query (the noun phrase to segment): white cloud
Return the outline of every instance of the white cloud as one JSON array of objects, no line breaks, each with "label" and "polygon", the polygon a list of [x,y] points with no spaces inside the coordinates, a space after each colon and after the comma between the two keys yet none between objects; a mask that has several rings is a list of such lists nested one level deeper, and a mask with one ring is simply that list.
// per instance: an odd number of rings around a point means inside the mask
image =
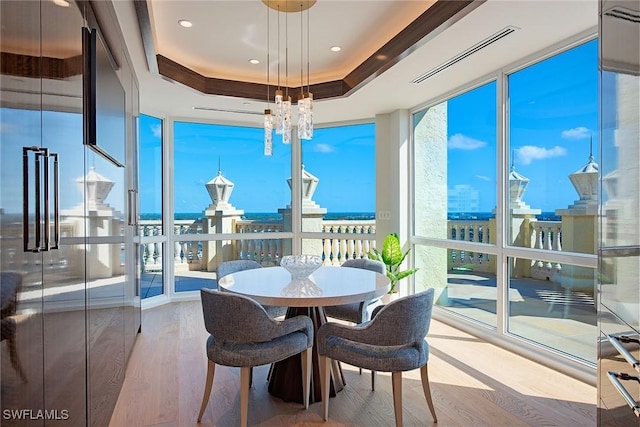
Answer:
[{"label": "white cloud", "polygon": [[564,147],[558,146],[549,149],[547,148],[535,146],[524,146],[516,150],[519,164],[527,165],[536,160],[541,160],[549,158],[557,157],[566,155],[567,151]]},{"label": "white cloud", "polygon": [[18,133],[19,128],[16,124],[4,122],[5,123],[0,123],[0,133],[3,134],[14,134]]},{"label": "white cloud", "polygon": [[585,139],[591,137],[591,132],[588,128],[584,127],[578,127],[562,131],[561,135],[563,139],[576,140]]},{"label": "white cloud", "polygon": [[481,175],[475,175],[475,177],[483,181],[489,182],[493,181],[493,179],[489,177]]},{"label": "white cloud", "polygon": [[486,146],[486,142],[474,139],[470,137],[465,136],[461,134],[455,134],[450,137],[448,144],[448,149],[473,150],[478,149]]},{"label": "white cloud", "polygon": [[314,151],[316,152],[325,153],[329,153],[334,152],[334,147],[330,146],[332,145],[321,143],[319,143],[314,146]]},{"label": "white cloud", "polygon": [[151,130],[155,138],[161,138],[162,134],[162,129],[161,125],[158,124],[156,125],[151,126]]}]

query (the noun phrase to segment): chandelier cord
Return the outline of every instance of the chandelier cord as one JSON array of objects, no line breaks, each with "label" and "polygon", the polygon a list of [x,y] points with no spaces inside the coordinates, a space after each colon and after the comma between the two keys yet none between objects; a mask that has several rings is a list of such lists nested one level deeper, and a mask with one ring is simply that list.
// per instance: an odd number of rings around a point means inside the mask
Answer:
[{"label": "chandelier cord", "polygon": [[[285,92],[286,96],[289,96],[288,89],[289,91],[288,76],[288,15],[285,15]],[[287,5],[285,7],[288,11],[288,0],[284,3]]]},{"label": "chandelier cord", "polygon": [[278,68],[277,66],[278,74],[278,89],[280,89],[280,64],[281,60],[280,55],[281,50],[280,47],[280,38],[281,40],[280,31],[280,6],[279,4],[277,5],[278,9],[277,17],[278,19]]},{"label": "chandelier cord", "polygon": [[307,8],[307,92],[310,93],[310,27],[309,8]]},{"label": "chandelier cord", "polygon": [[267,109],[269,109],[270,103],[270,18],[270,12],[268,7],[267,9],[267,65],[266,63],[267,69]]},{"label": "chandelier cord", "polygon": [[301,81],[300,88],[301,95],[304,96],[304,91],[303,68],[303,32],[303,5],[304,4],[300,3],[300,10],[301,8],[300,17],[300,77]]}]

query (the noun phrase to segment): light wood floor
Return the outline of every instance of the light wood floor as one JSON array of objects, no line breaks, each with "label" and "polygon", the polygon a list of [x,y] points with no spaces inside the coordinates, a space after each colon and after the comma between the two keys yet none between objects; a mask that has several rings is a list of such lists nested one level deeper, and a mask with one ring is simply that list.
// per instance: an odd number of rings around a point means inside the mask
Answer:
[{"label": "light wood floor", "polygon": [[[439,423],[433,424],[423,393],[418,370],[403,374],[404,426],[596,426],[596,388],[544,367],[434,320],[427,338],[431,348],[429,372],[433,398]],[[206,373],[205,343],[207,334],[204,329],[200,301],[175,303],[143,311],[142,327],[126,371],[126,378],[111,421],[110,427],[159,426],[197,426],[196,420],[202,397]],[[321,415],[321,403],[312,404],[306,412],[300,404],[284,402],[269,395],[266,382],[267,366],[255,369],[249,404],[249,424],[264,426],[392,426],[394,422],[390,374],[379,373],[376,390],[371,392],[368,371],[359,376],[357,368],[343,364],[347,387],[329,402],[329,422],[323,423]],[[239,424],[239,368],[217,367],[211,397],[201,426],[234,426]]]}]

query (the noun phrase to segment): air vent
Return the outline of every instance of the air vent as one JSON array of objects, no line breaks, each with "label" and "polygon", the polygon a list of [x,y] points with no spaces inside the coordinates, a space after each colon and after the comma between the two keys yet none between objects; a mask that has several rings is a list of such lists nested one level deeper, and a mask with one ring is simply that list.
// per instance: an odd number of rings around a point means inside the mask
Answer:
[{"label": "air vent", "polygon": [[252,111],[244,110],[222,109],[205,107],[201,107],[195,106],[191,108],[195,110],[212,111],[216,112],[233,113],[245,114],[256,115],[262,115],[265,113]]},{"label": "air vent", "polygon": [[413,80],[412,83],[419,84],[427,79],[451,66],[473,54],[516,31],[518,28],[512,26],[508,26],[500,31],[485,39],[459,54],[437,67]]},{"label": "air vent", "polygon": [[636,23],[640,23],[640,12],[628,9],[621,7],[614,7],[606,11],[603,15],[610,16],[616,18],[625,20]]}]

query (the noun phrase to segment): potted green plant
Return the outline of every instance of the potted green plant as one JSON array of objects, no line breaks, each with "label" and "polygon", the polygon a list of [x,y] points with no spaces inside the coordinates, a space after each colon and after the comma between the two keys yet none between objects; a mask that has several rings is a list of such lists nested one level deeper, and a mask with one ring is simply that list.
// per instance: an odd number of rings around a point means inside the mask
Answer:
[{"label": "potted green plant", "polygon": [[391,286],[389,293],[397,293],[396,284],[402,279],[418,271],[418,268],[412,268],[404,271],[400,271],[400,266],[410,251],[410,249],[403,253],[399,238],[396,233],[392,233],[387,235],[383,243],[382,251],[380,251],[375,248],[370,252],[368,254],[369,259],[377,260],[383,262],[386,266],[387,276],[390,280]]}]

